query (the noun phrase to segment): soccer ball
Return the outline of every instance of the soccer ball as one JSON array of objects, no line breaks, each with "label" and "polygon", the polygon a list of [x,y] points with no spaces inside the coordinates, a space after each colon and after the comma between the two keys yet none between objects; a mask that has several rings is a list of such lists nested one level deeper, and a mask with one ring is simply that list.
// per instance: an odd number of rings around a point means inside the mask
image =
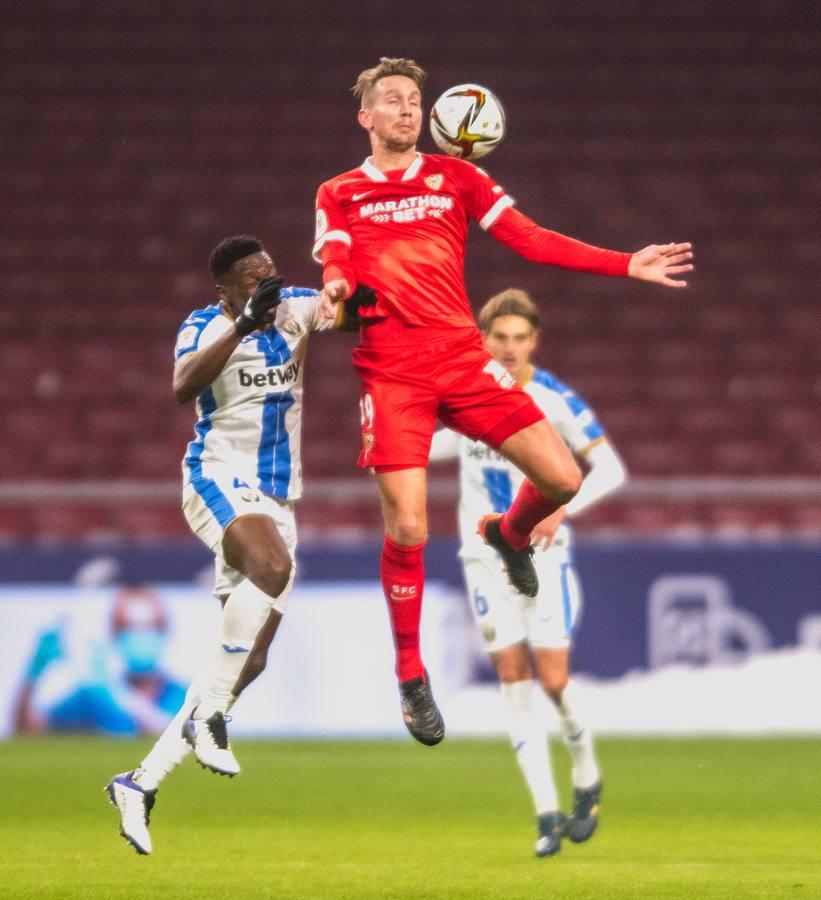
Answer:
[{"label": "soccer ball", "polygon": [[503,109],[497,97],[487,89],[477,84],[461,84],[445,91],[432,106],[430,117],[430,129],[433,138],[438,147],[448,155],[464,158],[476,159],[487,154],[500,143],[505,133],[505,118]]}]

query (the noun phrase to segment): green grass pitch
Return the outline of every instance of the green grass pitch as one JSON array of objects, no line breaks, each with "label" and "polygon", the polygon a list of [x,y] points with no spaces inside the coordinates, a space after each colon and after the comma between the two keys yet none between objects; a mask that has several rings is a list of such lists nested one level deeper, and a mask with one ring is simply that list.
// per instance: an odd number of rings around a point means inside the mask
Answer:
[{"label": "green grass pitch", "polygon": [[[136,764],[149,742],[45,737],[0,742],[0,897],[213,900],[272,898],[599,898],[821,898],[821,758],[817,739],[687,740],[600,740],[598,746],[605,782],[600,830],[587,845],[564,844],[558,857],[538,860],[531,854],[535,835],[529,801],[510,749],[503,741],[448,740],[432,750],[405,741],[236,741],[243,773],[233,781],[206,773],[190,759],[163,784],[152,818],[153,855],[140,857],[117,835],[117,814],[101,790],[111,775]],[[567,806],[567,764],[563,747],[554,745],[563,799]]]}]

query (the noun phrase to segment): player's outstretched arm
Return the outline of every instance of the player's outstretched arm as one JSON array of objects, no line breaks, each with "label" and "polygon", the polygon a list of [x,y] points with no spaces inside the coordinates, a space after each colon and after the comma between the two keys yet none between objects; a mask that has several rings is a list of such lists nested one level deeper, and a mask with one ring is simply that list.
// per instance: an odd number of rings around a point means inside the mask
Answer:
[{"label": "player's outstretched arm", "polygon": [[342,241],[333,240],[323,244],[319,249],[317,257],[323,266],[323,287],[320,303],[321,314],[327,319],[333,319],[336,315],[335,305],[351,296],[357,285],[356,279],[350,259],[350,245]]},{"label": "player's outstretched arm", "polygon": [[530,261],[596,274],[631,277],[678,288],[685,287],[687,282],[677,277],[693,270],[693,265],[689,262],[693,257],[691,243],[672,243],[664,245],[652,245],[632,254],[618,252],[586,244],[563,234],[545,229],[514,208],[506,208],[489,229],[490,234]]},{"label": "player's outstretched arm", "polygon": [[687,287],[687,282],[678,277],[693,270],[694,266],[688,261],[693,258],[692,245],[688,243],[671,243],[663,245],[651,245],[633,254],[628,265],[628,276],[677,288]]},{"label": "player's outstretched arm", "polygon": [[622,277],[627,276],[631,255],[590,245],[555,231],[545,229],[513,207],[507,207],[499,216],[489,229],[491,235],[530,261],[588,273]]}]

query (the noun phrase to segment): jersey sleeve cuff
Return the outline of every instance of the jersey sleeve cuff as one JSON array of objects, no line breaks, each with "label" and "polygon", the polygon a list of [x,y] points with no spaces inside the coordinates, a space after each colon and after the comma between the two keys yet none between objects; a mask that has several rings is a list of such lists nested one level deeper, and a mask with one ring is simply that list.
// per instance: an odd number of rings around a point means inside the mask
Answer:
[{"label": "jersey sleeve cuff", "polygon": [[334,230],[326,233],[315,243],[312,252],[313,259],[320,264],[321,262],[320,252],[327,243],[334,241],[338,241],[345,244],[349,247],[351,246],[351,239],[349,233],[339,230]]},{"label": "jersey sleeve cuff", "polygon": [[606,435],[600,435],[584,446],[576,451],[580,455],[586,455],[592,451],[593,449],[607,440]]},{"label": "jersey sleeve cuff", "polygon": [[504,195],[488,210],[478,223],[483,230],[488,230],[498,218],[501,213],[506,209],[514,205],[514,199],[508,195]]}]

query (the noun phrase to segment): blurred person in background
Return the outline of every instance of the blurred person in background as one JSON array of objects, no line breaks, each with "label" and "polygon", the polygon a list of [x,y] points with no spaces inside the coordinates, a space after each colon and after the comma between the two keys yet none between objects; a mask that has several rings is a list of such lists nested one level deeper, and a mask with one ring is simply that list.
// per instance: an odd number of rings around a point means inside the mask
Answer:
[{"label": "blurred person in background", "polygon": [[[460,458],[460,551],[471,610],[479,632],[498,675],[508,715],[509,736],[536,808],[538,838],[534,849],[538,857],[558,853],[563,835],[576,843],[590,839],[597,825],[602,780],[594,754],[592,734],[580,718],[569,679],[571,639],[582,599],[572,555],[572,533],[564,518],[576,515],[620,487],[627,477],[623,464],[591,409],[578,395],[549,372],[536,367],[530,359],[538,344],[539,311],[527,292],[510,288],[489,299],[479,312],[478,321],[488,351],[544,413],[580,465],[585,477],[575,498],[534,527],[531,538],[535,548],[534,563],[540,580],[537,596],[528,597],[509,586],[501,557],[476,533],[476,522],[486,512],[505,513],[525,476],[497,451],[444,428],[433,436],[430,461]],[[574,804],[569,820],[560,810],[549,758],[547,729],[541,704],[535,696],[536,682],[555,707],[559,717],[562,735],[571,757]]]},{"label": "blurred person in background", "polygon": [[[162,670],[162,658],[167,640],[168,618],[160,597],[145,585],[127,585],[119,589],[114,598],[110,623],[110,643],[92,643],[88,660],[71,660],[65,628],[58,625],[42,633],[27,670],[14,710],[14,728],[19,733],[50,731],[86,731],[125,735],[160,733],[179,709],[185,695],[185,688]],[[49,693],[57,693],[55,699],[41,706],[37,701],[38,688],[49,674],[59,681],[65,680],[66,692],[60,692],[60,685],[52,685]],[[57,663],[64,663],[65,669],[59,669]]]}]

